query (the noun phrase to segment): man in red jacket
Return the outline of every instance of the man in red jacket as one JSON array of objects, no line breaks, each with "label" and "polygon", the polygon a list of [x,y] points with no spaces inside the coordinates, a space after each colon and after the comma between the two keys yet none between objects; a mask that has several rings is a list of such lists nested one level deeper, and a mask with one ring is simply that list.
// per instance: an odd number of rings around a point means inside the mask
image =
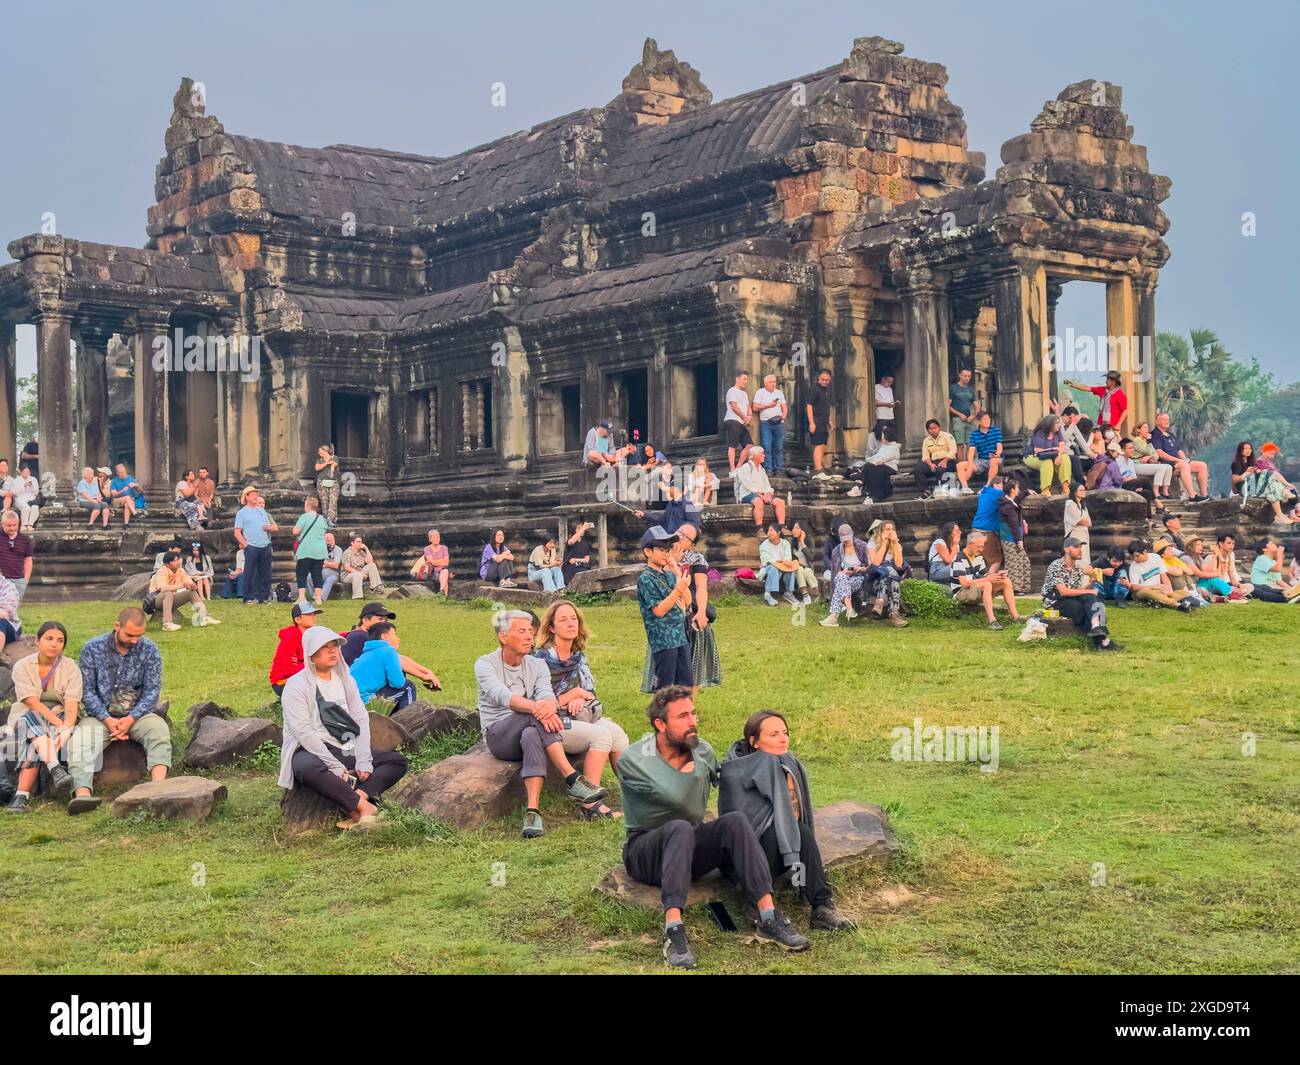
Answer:
[{"label": "man in red jacket", "polygon": [[1092,386],[1072,381],[1065,382],[1068,386],[1088,391],[1099,398],[1098,425],[1109,424],[1123,435],[1127,435],[1123,431],[1128,409],[1128,399],[1121,386],[1121,376],[1117,371],[1111,370],[1106,375],[1105,384],[1101,386]]},{"label": "man in red jacket", "polygon": [[322,608],[306,601],[298,601],[291,610],[292,624],[278,632],[279,641],[271,667],[269,677],[271,686],[277,697],[281,695],[286,681],[304,668],[303,633],[315,625]]}]

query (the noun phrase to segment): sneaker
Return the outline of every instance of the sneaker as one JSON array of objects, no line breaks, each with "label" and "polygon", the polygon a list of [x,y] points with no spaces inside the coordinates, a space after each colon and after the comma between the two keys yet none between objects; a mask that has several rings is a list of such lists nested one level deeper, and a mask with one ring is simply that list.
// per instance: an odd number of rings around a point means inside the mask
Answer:
[{"label": "sneaker", "polygon": [[174,623],[164,623],[162,627],[164,631],[179,631],[182,627],[178,624]]},{"label": "sneaker", "polygon": [[972,489],[967,486],[962,486],[960,489],[960,495],[965,496],[973,495],[974,493]]},{"label": "sneaker", "polygon": [[70,791],[72,782],[71,776],[67,769],[61,764],[57,764],[49,771],[52,794],[61,795]]},{"label": "sneaker", "polygon": [[1193,503],[1202,503],[1208,501],[1208,495],[1202,494],[1191,497],[1190,502]]},{"label": "sneaker", "polygon": [[220,620],[208,614],[200,624],[204,626],[217,625],[221,624]]},{"label": "sneaker", "polygon": [[837,910],[834,901],[826,904],[813,907],[810,922],[811,929],[836,932],[841,931],[851,931],[856,929],[856,924]]},{"label": "sneaker", "polygon": [[31,809],[28,795],[17,792],[5,808],[8,813],[30,813]]},{"label": "sneaker", "polygon": [[874,500],[868,495],[862,495],[862,505],[874,505]]},{"label": "sneaker", "polygon": [[788,918],[781,910],[776,909],[773,918],[767,921],[758,920],[755,924],[756,937],[761,941],[774,943],[783,949],[796,952],[808,949],[810,941],[795,930]]},{"label": "sneaker", "polygon": [[829,480],[830,478],[828,474],[824,471],[818,471],[812,476],[811,480]]},{"label": "sneaker", "polygon": [[92,795],[80,796],[74,795],[68,802],[67,810],[69,815],[76,815],[97,809],[101,804],[101,799]]},{"label": "sneaker", "polygon": [[805,593],[802,598],[801,603],[806,606],[811,604],[812,598],[809,594]]},{"label": "sneaker", "polygon": [[583,803],[592,803],[605,798],[608,793],[605,788],[591,784],[580,774],[566,790],[569,797]]},{"label": "sneaker", "polygon": [[888,623],[894,627],[908,627],[909,623],[897,610],[890,613],[887,619]]},{"label": "sneaker", "polygon": [[995,620],[995,621],[989,623],[987,628],[991,631],[1001,631],[1005,628],[1001,623]]},{"label": "sneaker", "polygon": [[925,490],[920,494],[919,498],[922,500],[926,500],[931,498],[934,494],[932,490]]},{"label": "sneaker", "polygon": [[663,956],[669,967],[674,968],[691,969],[695,967],[697,963],[694,955],[690,948],[684,925],[679,923],[665,929],[663,944]]},{"label": "sneaker", "polygon": [[1112,639],[1104,643],[1097,641],[1094,645],[1095,650],[1103,652],[1117,652],[1123,650],[1122,646]]},{"label": "sneaker", "polygon": [[777,601],[771,594],[765,591],[764,600],[768,606],[774,607],[778,605]]},{"label": "sneaker", "polygon": [[871,614],[878,619],[884,618],[884,601],[883,596],[876,598],[870,610]]},{"label": "sneaker", "polygon": [[785,592],[782,598],[792,606],[799,606],[799,600],[793,592]]},{"label": "sneaker", "polygon": [[854,485],[847,493],[847,497],[855,498],[862,495],[862,490],[860,486]]},{"label": "sneaker", "polygon": [[543,821],[539,813],[533,810],[527,810],[524,815],[521,836],[526,839],[541,837],[544,833]]},{"label": "sneaker", "polygon": [[1191,600],[1186,598],[1178,602],[1177,609],[1185,613],[1191,613],[1195,608],[1195,603]]},{"label": "sneaker", "polygon": [[844,608],[846,616],[851,620],[856,619],[859,615],[857,611],[854,607],[850,596],[844,602]]},{"label": "sneaker", "polygon": [[839,627],[838,617],[833,615],[829,615],[818,623],[825,627]]}]

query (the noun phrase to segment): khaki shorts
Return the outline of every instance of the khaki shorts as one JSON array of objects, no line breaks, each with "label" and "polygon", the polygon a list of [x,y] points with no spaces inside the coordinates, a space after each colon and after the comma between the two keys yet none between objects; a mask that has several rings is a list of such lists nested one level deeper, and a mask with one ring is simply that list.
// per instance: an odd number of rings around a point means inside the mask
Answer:
[{"label": "khaki shorts", "polygon": [[969,587],[959,588],[953,596],[955,602],[962,604],[973,604],[982,602],[982,592],[979,587],[971,586]]}]

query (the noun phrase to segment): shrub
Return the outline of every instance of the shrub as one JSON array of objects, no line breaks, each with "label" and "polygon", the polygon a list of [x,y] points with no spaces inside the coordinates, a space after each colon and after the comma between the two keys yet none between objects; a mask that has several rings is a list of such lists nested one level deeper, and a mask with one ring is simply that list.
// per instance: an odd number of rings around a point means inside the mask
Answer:
[{"label": "shrub", "polygon": [[939,584],[927,580],[910,579],[903,581],[901,587],[901,599],[915,617],[928,620],[958,618],[961,613],[959,606]]}]

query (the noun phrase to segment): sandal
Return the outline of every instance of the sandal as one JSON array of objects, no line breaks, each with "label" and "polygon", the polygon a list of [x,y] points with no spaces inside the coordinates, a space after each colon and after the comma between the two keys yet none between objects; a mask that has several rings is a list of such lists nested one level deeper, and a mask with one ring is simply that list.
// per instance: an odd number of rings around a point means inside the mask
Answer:
[{"label": "sandal", "polygon": [[609,819],[616,819],[622,817],[622,811],[612,811],[602,800],[590,805],[583,805],[579,807],[580,813],[584,821],[588,822]]}]

